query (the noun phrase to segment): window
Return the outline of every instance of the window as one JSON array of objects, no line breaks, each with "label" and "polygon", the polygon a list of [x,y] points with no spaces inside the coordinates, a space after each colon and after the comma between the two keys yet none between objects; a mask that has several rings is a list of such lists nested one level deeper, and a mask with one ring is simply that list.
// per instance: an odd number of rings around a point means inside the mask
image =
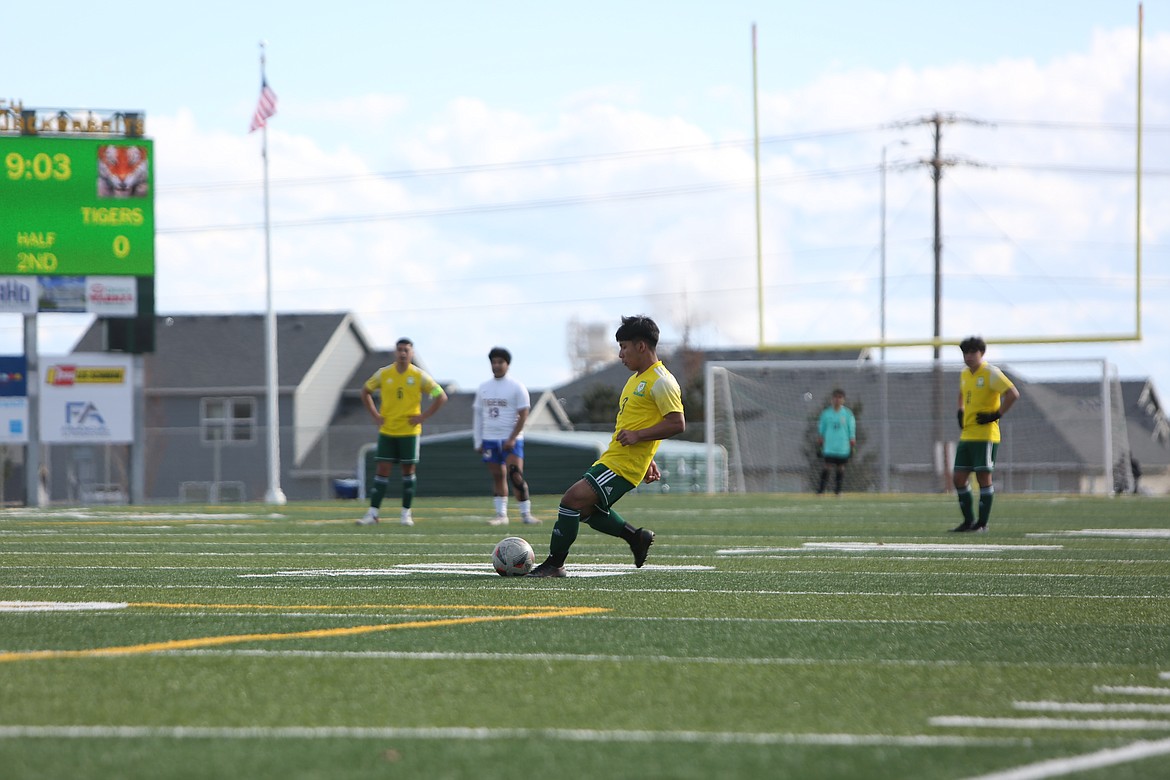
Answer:
[{"label": "window", "polygon": [[206,444],[214,443],[227,444],[249,444],[255,442],[255,403],[252,397],[225,397],[223,398],[204,398],[201,402],[201,417],[200,421],[201,441]]}]

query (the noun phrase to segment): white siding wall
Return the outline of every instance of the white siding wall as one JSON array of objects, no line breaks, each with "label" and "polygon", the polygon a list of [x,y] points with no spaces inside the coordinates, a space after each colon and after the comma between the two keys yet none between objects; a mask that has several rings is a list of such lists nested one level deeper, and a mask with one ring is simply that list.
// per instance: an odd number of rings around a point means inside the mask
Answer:
[{"label": "white siding wall", "polygon": [[346,382],[365,356],[363,347],[351,325],[351,319],[347,317],[307,373],[303,383],[294,391],[294,464],[300,466],[306,453],[310,451],[324,433],[327,426],[334,414]]}]

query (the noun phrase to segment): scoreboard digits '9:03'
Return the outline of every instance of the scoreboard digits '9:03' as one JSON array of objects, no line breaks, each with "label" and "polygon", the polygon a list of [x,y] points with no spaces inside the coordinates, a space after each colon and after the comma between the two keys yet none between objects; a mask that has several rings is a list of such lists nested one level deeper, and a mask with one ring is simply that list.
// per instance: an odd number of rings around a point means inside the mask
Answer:
[{"label": "scoreboard digits '9:03'", "polygon": [[0,159],[4,160],[0,181],[0,275],[38,275],[57,276],[116,275],[150,276],[154,275],[153,154],[152,141],[143,138],[75,137],[46,137],[30,136],[0,136]]}]

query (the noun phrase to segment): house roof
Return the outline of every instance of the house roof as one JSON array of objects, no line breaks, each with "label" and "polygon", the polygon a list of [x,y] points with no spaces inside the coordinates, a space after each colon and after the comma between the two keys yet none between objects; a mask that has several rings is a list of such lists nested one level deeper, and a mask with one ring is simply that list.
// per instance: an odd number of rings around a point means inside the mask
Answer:
[{"label": "house roof", "polygon": [[[221,314],[217,315],[159,315],[155,317],[155,352],[143,356],[149,386],[152,390],[263,387],[266,383],[266,343],[265,314]],[[297,386],[340,328],[351,328],[361,343],[368,349],[368,342],[349,313],[292,313],[276,315],[278,385],[283,388]],[[102,320],[95,320],[72,349],[76,352],[96,352],[105,349]]]},{"label": "house roof", "polygon": [[[684,388],[695,377],[702,376],[708,361],[769,360],[799,361],[820,360],[861,360],[866,358],[866,352],[853,350],[777,352],[754,349],[723,349],[701,350],[680,347],[659,350],[659,357]],[[580,415],[584,409],[584,399],[590,389],[600,385],[620,390],[630,376],[630,371],[617,359],[591,372],[557,387],[553,391],[565,410],[572,416]]]},{"label": "house roof", "polygon": [[1121,384],[1126,416],[1128,422],[1130,446],[1134,457],[1142,464],[1170,465],[1170,422],[1150,379],[1136,380],[1123,380]]}]

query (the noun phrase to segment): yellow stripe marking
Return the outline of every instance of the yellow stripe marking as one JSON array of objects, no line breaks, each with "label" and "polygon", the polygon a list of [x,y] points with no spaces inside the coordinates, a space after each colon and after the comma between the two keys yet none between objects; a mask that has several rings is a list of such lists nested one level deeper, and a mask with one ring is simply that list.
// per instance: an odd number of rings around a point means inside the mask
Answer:
[{"label": "yellow stripe marking", "polygon": [[451,604],[414,604],[298,605],[242,604],[209,604],[153,602],[128,603],[129,607],[180,609],[198,608],[203,609],[243,609],[266,610],[345,610],[349,609],[450,610],[500,610],[517,611],[534,610],[539,612],[560,610],[564,607],[542,607],[474,604],[475,605]]},{"label": "yellow stripe marking", "polygon": [[[608,612],[606,608],[584,607],[551,607],[514,615],[494,615],[382,624],[284,633],[262,633],[203,637],[116,647],[95,648],[84,650],[52,650],[0,653],[0,662],[76,658],[123,656],[234,644],[243,642],[330,638],[404,629],[440,627],[490,622],[579,616]],[[140,607],[186,608],[210,607],[215,608],[248,608],[271,609],[278,608],[258,605],[214,605],[172,604],[144,602],[130,605]],[[456,608],[450,605],[399,605],[395,608],[419,609]],[[457,607],[464,609],[525,609],[516,607],[495,607],[476,605]],[[307,607],[278,607],[282,609],[304,609]],[[331,610],[345,607],[329,606]],[[326,608],[321,605],[308,608]]]}]

